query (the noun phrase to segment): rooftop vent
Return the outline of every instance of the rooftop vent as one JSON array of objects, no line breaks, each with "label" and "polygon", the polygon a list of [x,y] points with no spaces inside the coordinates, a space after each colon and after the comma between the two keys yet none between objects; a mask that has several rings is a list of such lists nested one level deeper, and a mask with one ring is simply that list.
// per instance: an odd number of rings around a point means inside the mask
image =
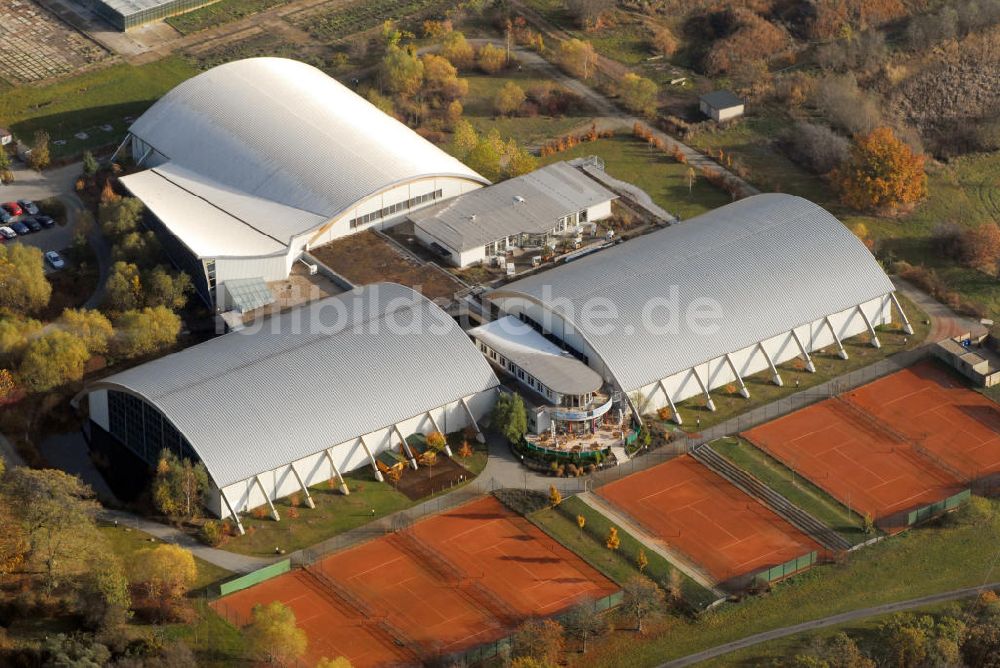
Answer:
[{"label": "rooftop vent", "polygon": [[523,203],[525,202],[525,198],[521,196],[517,195],[519,196],[514,196],[513,199],[515,203]]},{"label": "rooftop vent", "polygon": [[476,214],[472,214],[469,216],[469,220],[471,221],[475,221],[476,219]]}]

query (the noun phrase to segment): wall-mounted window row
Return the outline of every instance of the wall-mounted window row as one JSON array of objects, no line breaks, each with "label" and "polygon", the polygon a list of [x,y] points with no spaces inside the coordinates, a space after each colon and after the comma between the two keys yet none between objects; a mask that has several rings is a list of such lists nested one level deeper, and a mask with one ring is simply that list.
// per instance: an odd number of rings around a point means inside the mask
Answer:
[{"label": "wall-mounted window row", "polygon": [[182,458],[197,460],[197,456],[186,439],[164,418],[157,409],[132,394],[111,390],[108,394],[109,424],[111,434],[120,442],[148,463],[156,464],[163,449],[169,449]]},{"label": "wall-mounted window row", "polygon": [[355,229],[360,226],[367,224],[404,210],[424,203],[442,198],[443,194],[443,190],[439,189],[429,193],[425,194],[400,202],[370,213],[350,220],[350,228]]}]

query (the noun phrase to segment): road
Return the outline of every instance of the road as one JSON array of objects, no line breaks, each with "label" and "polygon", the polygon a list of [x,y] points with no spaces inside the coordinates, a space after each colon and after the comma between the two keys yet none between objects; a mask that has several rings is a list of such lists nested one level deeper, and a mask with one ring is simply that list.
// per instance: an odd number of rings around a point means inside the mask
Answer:
[{"label": "road", "polygon": [[819,619],[756,634],[684,657],[660,664],[657,668],[683,668],[730,653],[770,641],[808,631],[826,628],[871,617],[920,608],[929,605],[974,597],[984,590],[1000,588],[1000,582],[993,582],[982,586],[958,589],[913,599],[855,610]]}]

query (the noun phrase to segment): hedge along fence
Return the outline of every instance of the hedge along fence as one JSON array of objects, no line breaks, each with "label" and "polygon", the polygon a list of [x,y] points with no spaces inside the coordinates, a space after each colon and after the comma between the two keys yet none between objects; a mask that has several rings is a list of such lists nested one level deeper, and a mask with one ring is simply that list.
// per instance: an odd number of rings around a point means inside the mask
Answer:
[{"label": "hedge along fence", "polygon": [[907,524],[909,526],[922,522],[942,513],[955,509],[971,497],[971,490],[967,489],[943,500],[917,509],[908,513]]},{"label": "hedge along fence", "polygon": [[817,563],[818,557],[818,551],[811,552],[765,570],[755,575],[754,580],[759,583],[765,582],[769,583],[781,580],[795,574],[808,569]]},{"label": "hedge along fence", "polygon": [[[470,665],[489,660],[512,648],[513,636],[511,635],[496,640],[467,650],[452,656],[456,663],[462,663]],[[590,607],[599,614],[621,605],[625,593],[618,591],[607,596],[597,599],[585,601],[558,615],[551,618],[563,624],[574,609],[584,606]]]},{"label": "hedge along fence", "polygon": [[220,596],[224,596],[247,588],[283,574],[289,572],[291,568],[291,559],[285,559],[224,583],[219,586]]},{"label": "hedge along fence", "polygon": [[527,453],[532,453],[544,456],[548,456],[558,460],[565,460],[573,462],[586,462],[593,461],[598,462],[607,457],[610,453],[610,447],[599,450],[583,450],[574,452],[547,448],[542,446],[537,446],[523,439],[520,445]]}]

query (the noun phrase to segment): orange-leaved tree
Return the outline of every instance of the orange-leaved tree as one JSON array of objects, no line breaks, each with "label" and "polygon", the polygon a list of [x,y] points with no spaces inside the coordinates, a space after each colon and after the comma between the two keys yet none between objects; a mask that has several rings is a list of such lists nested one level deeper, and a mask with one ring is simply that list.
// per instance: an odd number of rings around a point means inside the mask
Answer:
[{"label": "orange-leaved tree", "polygon": [[879,127],[868,134],[855,136],[848,159],[831,173],[832,181],[840,192],[842,201],[853,208],[861,210],[878,209],[895,209],[901,205],[913,203],[927,195],[927,180],[925,170],[925,155],[916,154],[887,127]]}]

